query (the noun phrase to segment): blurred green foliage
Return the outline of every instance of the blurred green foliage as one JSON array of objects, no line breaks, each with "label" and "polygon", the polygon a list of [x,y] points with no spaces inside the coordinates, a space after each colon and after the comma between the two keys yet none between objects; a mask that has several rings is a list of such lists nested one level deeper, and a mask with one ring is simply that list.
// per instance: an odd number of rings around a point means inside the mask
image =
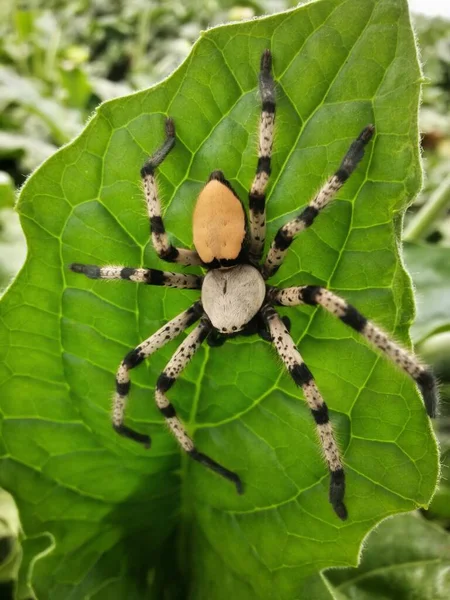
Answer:
[{"label": "blurred green foliage", "polygon": [[[439,18],[429,19],[422,17],[415,19],[416,30],[420,44],[425,82],[422,92],[423,93],[420,117],[420,127],[423,138],[425,180],[423,191],[415,201],[408,214],[406,224],[412,219],[421,206],[427,203],[433,193],[448,176],[450,171],[450,22]],[[433,224],[426,232],[427,241],[450,247],[450,218],[448,208],[450,199],[450,195],[447,190],[446,201],[442,204],[441,209],[435,216]]]},{"label": "blurred green foliage", "polygon": [[59,146],[71,140],[82,128],[86,119],[100,102],[146,87],[165,77],[180,64],[203,29],[221,23],[268,13],[296,4],[287,0],[275,1],[243,2],[236,6],[234,0],[201,0],[197,2],[132,0],[113,1],[107,0],[75,0],[71,2],[4,2],[0,8],[0,130],[11,132],[9,137],[0,138],[0,158],[20,158],[16,178],[20,184],[20,174],[28,172],[39,164]]},{"label": "blurred green foliage", "polygon": [[441,383],[441,417],[434,423],[441,444],[442,470],[440,486],[426,516],[450,531],[450,312],[450,85],[450,21],[438,18],[431,19],[415,18],[416,29],[421,46],[425,84],[423,88],[423,102],[420,116],[425,176],[423,189],[406,215],[405,239],[409,241],[405,246],[405,258],[416,288],[417,298],[417,320],[411,332],[417,349],[425,361],[432,365]]},{"label": "blurred green foliage", "polygon": [[[23,184],[26,176],[59,147],[77,135],[99,102],[147,87],[169,74],[187,55],[192,43],[203,29],[215,24],[269,13],[294,6],[297,2],[286,0],[262,0],[235,4],[235,0],[161,1],[135,0],[94,0],[50,1],[0,1],[0,291],[20,268],[25,256],[25,243],[13,207],[15,190]],[[423,104],[420,123],[423,136],[425,179],[423,191],[414,202],[405,219],[409,242],[405,249],[405,257],[418,292],[418,324],[412,333],[425,359],[434,365],[442,382],[443,399],[442,415],[437,424],[443,455],[443,482],[426,516],[445,531],[450,529],[450,414],[447,406],[450,393],[450,315],[441,309],[449,304],[450,258],[450,220],[448,208],[450,189],[427,217],[426,227],[423,214],[450,169],[450,23],[441,19],[415,18],[415,24],[422,50],[426,83],[423,89]],[[340,597],[345,599],[346,576],[342,570],[340,578],[329,577],[333,585],[341,578]],[[10,570],[13,554],[7,551],[3,564]],[[382,545],[378,538],[378,555],[383,556]],[[367,576],[367,560],[360,575]],[[5,520],[5,528],[11,528],[11,520]],[[374,571],[381,567],[371,559]],[[408,536],[404,536],[404,547],[408,547]],[[14,558],[19,553],[14,543]]]}]

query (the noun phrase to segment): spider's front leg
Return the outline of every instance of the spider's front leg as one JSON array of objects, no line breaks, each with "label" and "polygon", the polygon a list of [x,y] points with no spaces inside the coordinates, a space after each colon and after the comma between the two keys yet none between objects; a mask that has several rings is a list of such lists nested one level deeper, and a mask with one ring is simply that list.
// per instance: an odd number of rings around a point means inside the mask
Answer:
[{"label": "spider's front leg", "polygon": [[212,330],[212,325],[208,319],[204,318],[182,343],[177,350],[158,379],[155,394],[156,404],[166,420],[171,431],[182,448],[191,458],[225,478],[234,483],[239,494],[243,492],[242,483],[238,475],[222,466],[206,455],[197,450],[192,439],[188,435],[176,414],[175,408],[166,396],[166,392],[171,388],[182,371],[187,365],[204,340]]},{"label": "spider's front leg", "polygon": [[320,211],[328,205],[356,168],[364,155],[364,148],[372,137],[375,130],[374,125],[367,125],[351,145],[344,158],[339,168],[335,173],[322,187],[314,198],[298,216],[281,227],[278,231],[270,248],[263,267],[263,275],[266,280],[274,275],[281,265],[288,249],[293,241],[295,236],[311,225]]},{"label": "spider's front leg", "polygon": [[161,209],[156,182],[154,174],[156,169],[164,160],[175,145],[175,125],[173,120],[168,118],[165,125],[166,135],[166,139],[162,146],[147,160],[141,170],[141,175],[143,183],[148,212],[150,220],[150,226],[154,248],[161,259],[170,262],[174,262],[185,265],[201,265],[202,262],[196,251],[175,247],[169,241],[163,222],[161,214]]},{"label": "spider's front leg", "polygon": [[418,386],[422,395],[427,413],[432,418],[436,416],[438,404],[438,390],[436,381],[430,370],[426,367],[412,354],[390,339],[387,334],[361,314],[358,310],[342,298],[325,288],[318,286],[301,286],[281,289],[272,288],[269,293],[270,301],[283,306],[293,306],[303,304],[315,306],[319,305],[365,337],[374,346],[379,349],[392,361],[412,378]]},{"label": "spider's front leg", "polygon": [[249,253],[251,260],[256,263],[260,261],[264,247],[266,227],[265,202],[265,192],[271,171],[271,161],[275,116],[275,87],[271,71],[272,63],[272,57],[269,50],[265,50],[261,59],[261,67],[259,77],[259,87],[262,106],[259,130],[258,159],[256,174],[249,193],[250,248]]},{"label": "spider's front leg", "polygon": [[144,283],[148,285],[165,286],[180,289],[201,289],[203,277],[191,274],[169,272],[153,269],[138,268],[118,266],[100,266],[88,264],[72,263],[69,267],[73,272],[83,274],[91,279],[122,280],[126,280],[138,283]]},{"label": "spider's front leg", "polygon": [[329,500],[337,516],[342,520],[347,520],[347,510],[343,501],[345,493],[345,476],[339,450],[334,437],[332,426],[329,419],[327,406],[322,397],[311,373],[302,358],[282,320],[272,306],[266,304],[261,310],[262,315],[268,327],[274,345],[295,383],[302,388],[304,395],[316,424],[319,438],[330,473]]},{"label": "spider's front leg", "polygon": [[180,334],[184,330],[199,319],[203,312],[202,306],[200,302],[196,302],[195,304],[162,327],[158,331],[129,352],[122,361],[118,369],[116,377],[116,391],[113,402],[113,408],[112,415],[113,427],[120,435],[141,443],[146,447],[150,446],[150,439],[148,436],[135,431],[124,425],[124,414],[131,384],[129,375],[129,371],[142,363],[144,359]]}]

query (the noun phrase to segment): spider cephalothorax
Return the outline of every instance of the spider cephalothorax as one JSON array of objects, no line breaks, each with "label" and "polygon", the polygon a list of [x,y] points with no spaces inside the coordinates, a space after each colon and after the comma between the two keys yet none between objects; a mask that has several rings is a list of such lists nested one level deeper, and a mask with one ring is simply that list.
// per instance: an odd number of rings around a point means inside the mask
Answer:
[{"label": "spider cephalothorax", "polygon": [[261,264],[265,239],[265,190],[269,179],[275,116],[275,87],[271,72],[271,53],[267,50],[262,54],[259,82],[262,105],[259,133],[259,155],[256,173],[249,194],[249,222],[241,201],[221,171],[214,171],[198,197],[193,218],[193,235],[195,250],[174,247],[169,241],[163,223],[154,172],[175,145],[175,126],[171,119],[166,119],[166,141],[148,160],[141,170],[154,247],[159,256],[166,261],[183,265],[196,265],[208,270],[205,276],[167,272],[152,269],[72,264],[70,269],[94,279],[125,279],[148,284],[201,290],[201,300],[176,317],[126,355],[118,368],[112,418],[114,429],[120,434],[148,446],[151,438],[124,425],[125,407],[130,388],[129,371],[158,349],[193,324],[199,322],[181,344],[158,379],[155,393],[157,405],[182,448],[195,460],[235,483],[238,492],[242,494],[243,488],[240,477],[197,450],[193,441],[187,434],[166,394],[204,340],[211,345],[219,345],[230,336],[258,334],[273,344],[296,384],[301,388],[317,427],[318,435],[331,476],[329,499],[338,517],[344,519],[348,516],[344,503],[345,479],[342,461],[328,415],[328,409],[309,370],[290,336],[288,320],[279,318],[274,306],[319,305],[358,332],[414,379],[422,394],[428,415],[435,416],[437,404],[437,392],[434,377],[412,354],[394,342],[380,329],[339,296],[323,287],[307,285],[282,289],[267,285],[266,281],[278,270],[294,237],[312,224],[322,209],[327,206],[363,158],[365,147],[374,134],[374,127],[368,124],[352,143],[340,166],[298,216],[281,227],[272,242],[265,261]]}]

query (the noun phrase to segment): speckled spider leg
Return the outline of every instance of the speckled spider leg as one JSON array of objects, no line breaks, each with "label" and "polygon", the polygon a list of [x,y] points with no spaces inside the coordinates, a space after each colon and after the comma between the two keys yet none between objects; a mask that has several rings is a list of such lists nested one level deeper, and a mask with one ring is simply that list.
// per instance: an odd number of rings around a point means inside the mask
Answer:
[{"label": "speckled spider leg", "polygon": [[73,272],[83,274],[92,279],[104,279],[115,280],[119,279],[132,281],[138,283],[144,283],[148,285],[164,286],[181,289],[201,289],[203,277],[195,275],[189,274],[168,272],[154,269],[137,268],[117,266],[101,266],[73,263],[69,267]]},{"label": "speckled spider leg", "polygon": [[128,353],[121,362],[116,375],[116,391],[114,396],[112,416],[113,428],[121,435],[141,443],[146,447],[150,447],[150,438],[146,435],[137,432],[124,425],[124,416],[126,405],[131,383],[129,375],[129,371],[142,363],[143,360],[177,336],[184,330],[199,319],[203,313],[201,302],[196,302],[195,304],[159,329],[159,330]]},{"label": "speckled spider leg", "polygon": [[238,493],[242,493],[242,484],[238,475],[230,471],[196,449],[192,440],[188,435],[176,414],[175,408],[166,396],[166,392],[171,388],[182,371],[190,361],[193,356],[212,329],[212,325],[208,319],[204,318],[182,343],[177,350],[158,379],[155,393],[155,397],[158,408],[166,419],[171,431],[184,451],[192,458],[235,484]]},{"label": "speckled spider leg", "polygon": [[327,206],[353,172],[364,155],[364,148],[371,138],[375,129],[373,125],[368,125],[351,145],[344,158],[338,170],[328,180],[313,199],[296,218],[286,224],[279,229],[269,250],[263,269],[263,274],[266,280],[273,275],[280,267],[290,245],[296,235],[311,225],[321,210]]},{"label": "speckled spider leg", "polygon": [[162,146],[147,160],[141,170],[141,177],[142,177],[150,224],[153,245],[159,257],[168,262],[174,262],[185,265],[200,265],[202,262],[196,251],[181,248],[177,248],[170,243],[166,232],[164,226],[161,214],[161,208],[154,174],[155,170],[163,161],[175,145],[175,126],[173,120],[168,118],[165,125],[166,135],[166,139]]},{"label": "speckled spider leg", "polygon": [[262,256],[264,247],[266,227],[265,202],[265,192],[271,171],[270,165],[272,152],[275,115],[275,86],[271,72],[272,58],[270,51],[266,49],[262,55],[259,79],[259,87],[262,105],[259,130],[259,137],[258,160],[256,173],[249,194],[250,247],[249,252],[251,260],[259,262]]},{"label": "speckled spider leg", "polygon": [[307,367],[280,317],[272,306],[266,305],[261,310],[262,315],[267,324],[273,342],[280,357],[283,361],[295,383],[302,388],[304,395],[316,424],[319,438],[331,476],[329,494],[329,500],[338,517],[342,520],[347,519],[347,511],[343,501],[345,493],[345,476],[338,447],[334,437],[333,430],[329,419],[327,406],[322,397],[313,378],[312,374]]},{"label": "speckled spider leg", "polygon": [[375,346],[386,354],[388,358],[407,373],[416,383],[421,391],[427,412],[430,417],[435,417],[437,413],[438,401],[438,393],[436,381],[432,373],[412,354],[394,342],[378,327],[369,321],[355,308],[337,295],[323,287],[315,286],[301,286],[282,289],[271,288],[269,296],[271,301],[284,306],[293,306],[302,304],[319,305],[361,334]]}]

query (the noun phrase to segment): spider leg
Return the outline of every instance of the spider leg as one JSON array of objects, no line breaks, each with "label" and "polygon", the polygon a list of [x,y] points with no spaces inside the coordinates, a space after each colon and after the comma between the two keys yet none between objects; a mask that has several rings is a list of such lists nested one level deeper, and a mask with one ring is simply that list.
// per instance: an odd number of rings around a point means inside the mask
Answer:
[{"label": "spider leg", "polygon": [[[252,327],[248,330],[244,330],[239,333],[242,335],[251,335],[256,334],[263,340],[268,342],[272,342],[272,337],[263,318],[259,312],[252,320],[249,325],[252,324]],[[288,316],[282,316],[281,320],[290,334],[291,322]]]},{"label": "spider leg", "polygon": [[207,337],[207,342],[208,346],[213,347],[219,347],[223,345],[226,341],[227,337],[219,333],[216,329],[212,329]]},{"label": "spider leg", "polygon": [[342,298],[325,288],[317,286],[302,286],[282,289],[272,288],[270,292],[271,301],[284,306],[292,306],[302,304],[319,305],[361,334],[376,347],[386,354],[388,358],[407,373],[417,383],[422,395],[427,413],[431,417],[435,417],[437,413],[438,401],[438,392],[436,380],[430,370],[421,364],[415,356],[390,339],[386,333],[377,326],[368,320],[354,307]]},{"label": "spider leg", "polygon": [[161,209],[156,182],[154,174],[155,170],[163,161],[175,145],[175,126],[173,120],[168,118],[165,125],[166,135],[166,139],[162,145],[145,163],[141,170],[141,177],[142,177],[150,224],[153,245],[160,258],[166,261],[179,263],[185,265],[200,265],[202,262],[196,251],[181,248],[177,248],[170,243],[165,229],[161,215]]},{"label": "spider leg", "polygon": [[[237,336],[249,337],[255,335],[257,335],[265,341],[272,342],[272,338],[262,317],[260,312],[247,324],[245,328],[236,334],[226,335],[220,334],[217,330],[213,329],[207,337],[207,342],[210,347],[218,347],[223,345],[227,339]],[[288,316],[283,316],[282,320],[289,333],[291,328],[291,322]]]},{"label": "spider leg", "polygon": [[153,269],[136,268],[117,266],[99,266],[74,263],[68,266],[73,272],[83,274],[92,279],[104,279],[115,280],[120,279],[132,281],[138,283],[144,283],[149,285],[164,286],[181,289],[201,289],[203,277],[191,274],[177,273],[169,272]]},{"label": "spider leg", "polygon": [[275,114],[275,87],[271,71],[272,57],[269,50],[265,50],[261,58],[261,65],[259,77],[259,87],[262,107],[259,130],[258,160],[256,174],[249,193],[250,246],[249,253],[252,260],[256,262],[260,261],[264,247],[266,226],[265,205],[265,192],[271,171],[270,167],[273,141]]},{"label": "spider leg", "polygon": [[203,313],[201,302],[196,302],[195,304],[163,326],[159,330],[128,353],[121,362],[116,375],[116,390],[113,402],[112,419],[113,427],[118,434],[141,443],[146,447],[150,447],[150,440],[149,436],[139,433],[124,425],[124,417],[125,409],[131,384],[129,375],[129,371],[142,363],[142,361],[175,337],[188,327],[199,319]]},{"label": "spider leg", "polygon": [[329,420],[327,406],[319,391],[311,373],[302,358],[281,318],[272,306],[266,305],[261,310],[263,317],[267,324],[274,345],[295,383],[302,388],[304,395],[315,421],[320,441],[331,476],[329,492],[329,500],[337,516],[344,521],[347,517],[347,510],[343,502],[345,493],[345,476],[339,450],[334,437],[332,426]]},{"label": "spider leg", "polygon": [[158,379],[155,392],[156,404],[167,421],[169,427],[182,449],[193,459],[235,484],[238,494],[242,493],[242,483],[238,475],[222,466],[206,455],[197,450],[192,439],[187,434],[182,424],[178,418],[174,407],[165,394],[173,385],[181,372],[187,365],[193,356],[212,329],[211,323],[205,317],[186,338],[179,347],[168,363]]},{"label": "spider leg", "polygon": [[317,194],[296,218],[283,225],[278,231],[270,248],[263,267],[263,274],[266,279],[274,275],[281,265],[287,251],[295,236],[310,226],[320,211],[328,205],[355,169],[364,156],[364,148],[371,138],[375,129],[373,125],[367,125],[355,141],[353,141],[338,170],[330,177]]}]

